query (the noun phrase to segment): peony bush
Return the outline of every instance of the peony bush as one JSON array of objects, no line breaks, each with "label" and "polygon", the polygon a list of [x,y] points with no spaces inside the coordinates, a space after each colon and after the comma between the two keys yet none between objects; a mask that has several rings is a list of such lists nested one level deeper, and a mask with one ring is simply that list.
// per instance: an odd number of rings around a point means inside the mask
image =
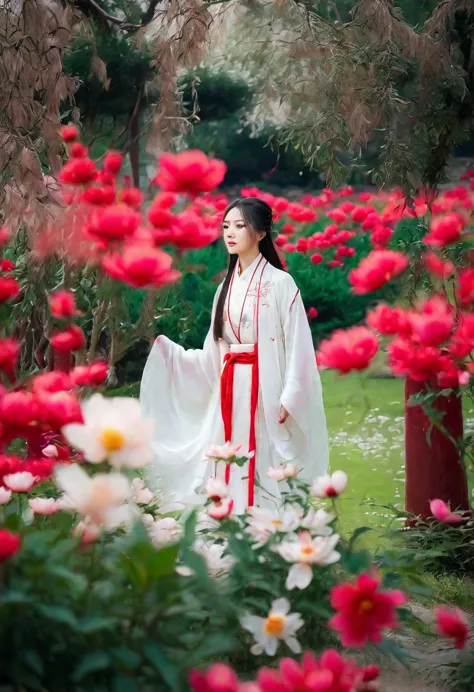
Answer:
[{"label": "peony bush", "polygon": [[[135,398],[102,396],[109,369],[107,362],[83,357],[95,336],[80,326],[84,315],[67,280],[69,267],[81,268],[104,281],[155,291],[179,281],[182,253],[216,241],[226,197],[213,193],[225,176],[225,165],[194,151],[162,156],[150,200],[121,177],[122,155],[109,151],[100,165],[90,159],[73,125],[62,130],[68,158],[57,180],[61,212],[36,240],[39,256],[62,262],[63,278],[48,297],[51,347],[64,358],[55,369],[27,373],[18,367],[20,353],[14,308],[28,293],[28,287],[5,257],[0,278],[2,310],[0,417],[0,683],[4,689],[59,690],[192,690],[196,692],[249,691],[367,692],[379,688],[379,668],[365,658],[404,654],[393,633],[422,626],[410,609],[411,599],[420,596],[420,569],[427,563],[422,551],[401,566],[388,548],[371,557],[362,540],[367,527],[340,530],[340,498],[350,480],[342,470],[303,484],[293,463],[269,471],[283,486],[283,505],[275,510],[255,508],[236,516],[227,486],[211,478],[197,507],[189,508],[146,487],[146,467],[150,460],[151,422],[143,419]],[[461,266],[445,256],[453,242],[468,242],[472,193],[458,191],[435,199],[423,243],[431,247],[423,262],[433,294],[410,307],[379,305],[368,313],[367,324],[334,333],[318,350],[319,364],[345,372],[365,369],[385,342],[393,372],[427,380],[434,376],[443,387],[469,385],[471,375],[473,279],[468,246]],[[422,197],[409,209],[399,194],[366,196],[346,189],[294,202],[269,196],[280,231],[278,243],[285,255],[303,254],[310,267],[324,262],[336,273],[355,257],[350,242],[367,233],[372,250],[348,275],[354,294],[365,295],[404,275],[417,262],[409,252],[387,247],[394,237],[393,225],[406,216],[427,219],[428,205]],[[469,646],[469,622],[461,611],[442,606],[435,611],[436,632],[458,650]],[[433,497],[433,522],[465,530],[465,517]],[[245,463],[237,444],[210,448],[208,458],[235,464]],[[304,234],[321,214],[330,221],[321,233]],[[5,251],[13,240],[11,229],[1,229],[0,238]],[[463,659],[458,679],[466,675]],[[309,319],[319,318],[314,307]]]}]

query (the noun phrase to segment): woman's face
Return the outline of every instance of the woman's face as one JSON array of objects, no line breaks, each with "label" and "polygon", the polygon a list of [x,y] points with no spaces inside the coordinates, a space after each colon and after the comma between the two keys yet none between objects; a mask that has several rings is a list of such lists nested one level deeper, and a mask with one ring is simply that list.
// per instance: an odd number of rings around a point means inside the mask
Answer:
[{"label": "woman's face", "polygon": [[238,208],[234,207],[227,214],[223,222],[223,234],[225,243],[229,254],[233,254],[244,255],[258,249],[259,242],[264,236],[265,232],[256,232],[247,226],[241,212]]}]

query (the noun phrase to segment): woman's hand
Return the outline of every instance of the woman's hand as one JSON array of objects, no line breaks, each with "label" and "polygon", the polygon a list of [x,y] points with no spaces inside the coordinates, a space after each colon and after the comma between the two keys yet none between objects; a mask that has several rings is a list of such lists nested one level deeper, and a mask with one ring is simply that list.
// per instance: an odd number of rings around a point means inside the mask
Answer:
[{"label": "woman's hand", "polygon": [[289,415],[288,411],[286,409],[282,404],[280,407],[280,417],[279,422],[280,424],[284,423],[287,419]]}]

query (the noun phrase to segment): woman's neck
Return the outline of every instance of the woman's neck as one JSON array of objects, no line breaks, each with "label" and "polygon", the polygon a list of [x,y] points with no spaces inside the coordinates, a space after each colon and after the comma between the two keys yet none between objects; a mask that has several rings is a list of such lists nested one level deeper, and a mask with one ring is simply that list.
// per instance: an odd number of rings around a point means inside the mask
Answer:
[{"label": "woman's neck", "polygon": [[239,259],[240,273],[244,272],[254,261],[259,255],[260,251],[258,247],[255,249],[253,249],[244,254],[239,254]]}]

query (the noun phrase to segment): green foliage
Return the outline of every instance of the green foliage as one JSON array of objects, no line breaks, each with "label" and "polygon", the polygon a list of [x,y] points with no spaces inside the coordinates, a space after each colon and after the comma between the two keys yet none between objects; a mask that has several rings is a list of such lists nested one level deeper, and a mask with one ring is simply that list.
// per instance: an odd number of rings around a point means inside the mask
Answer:
[{"label": "green foliage", "polygon": [[[139,87],[152,75],[151,58],[147,51],[142,46],[138,50],[136,42],[119,34],[109,32],[105,34],[96,31],[92,41],[82,36],[75,37],[70,49],[64,56],[64,68],[66,72],[80,80],[80,86],[75,95],[76,103],[86,121],[90,123],[94,118],[105,116],[114,120],[130,115],[136,102]],[[106,74],[102,75],[94,66],[94,61],[98,58],[103,62]]]},{"label": "green foliage", "polygon": [[197,113],[200,121],[218,121],[223,120],[250,108],[254,97],[253,88],[247,81],[237,76],[232,76],[223,70],[214,70],[202,67],[183,75],[178,82],[183,95],[183,105],[190,111],[194,110],[195,105],[199,106]]}]

